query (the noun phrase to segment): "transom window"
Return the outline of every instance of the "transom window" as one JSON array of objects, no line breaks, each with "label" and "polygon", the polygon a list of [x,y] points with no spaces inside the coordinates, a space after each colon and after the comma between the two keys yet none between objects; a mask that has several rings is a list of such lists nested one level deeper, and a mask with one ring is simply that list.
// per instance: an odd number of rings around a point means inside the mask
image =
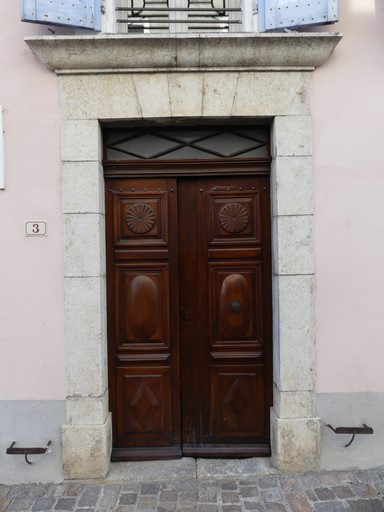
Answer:
[{"label": "transom window", "polygon": [[242,158],[264,157],[269,156],[269,127],[265,126],[247,127],[210,127],[135,129],[110,129],[106,132],[105,143],[105,156],[107,160],[120,160],[177,159]]}]

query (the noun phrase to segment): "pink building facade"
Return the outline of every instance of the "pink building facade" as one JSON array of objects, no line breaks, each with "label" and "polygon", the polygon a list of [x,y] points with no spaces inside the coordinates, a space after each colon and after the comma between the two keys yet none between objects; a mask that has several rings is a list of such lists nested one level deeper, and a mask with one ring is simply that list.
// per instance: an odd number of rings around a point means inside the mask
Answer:
[{"label": "pink building facade", "polygon": [[[154,73],[151,62],[137,72],[121,61],[112,71],[91,55],[109,35],[94,36],[100,40],[86,44],[83,62],[73,57],[84,42],[69,39],[61,47],[60,34],[74,33],[60,27],[52,37],[47,27],[20,22],[19,5],[6,0],[0,23],[0,103],[3,109],[3,162],[4,188],[0,190],[1,277],[0,298],[0,418],[0,481],[5,483],[99,477],[108,473],[110,456],[110,425],[105,337],[104,226],[102,161],[99,121],[155,118],[171,125],[174,118],[196,118],[194,106],[171,106],[170,114],[154,99],[155,91],[162,91],[162,76],[171,74],[182,88],[182,79],[196,84],[204,71],[190,67],[179,75],[164,64],[164,71]],[[311,64],[298,63],[294,72],[280,64],[277,72],[264,64],[244,71],[238,61],[218,79],[221,102],[207,102],[200,117],[230,119],[226,104],[232,97],[227,86],[235,72],[266,95],[262,104],[252,100],[252,89],[235,90],[236,119],[269,120],[272,134],[272,221],[274,338],[274,406],[271,415],[272,463],[282,470],[366,468],[382,465],[384,453],[384,393],[382,323],[384,246],[380,234],[382,230],[384,177],[379,149],[384,126],[383,11],[376,0],[340,0],[340,21],[334,25],[309,29],[307,36],[341,31],[322,66],[314,53]],[[20,446],[44,446],[51,439],[51,452],[34,458],[33,472],[23,458],[5,454],[13,440]],[[369,425],[374,435],[357,435],[353,445],[344,447],[351,437],[336,434],[326,425],[352,427]],[[27,235],[27,222],[47,228],[45,235]],[[130,80],[143,86],[135,102],[128,97]],[[99,445],[100,454],[91,470],[90,453]],[[301,105],[295,103],[299,88],[306,96]],[[283,437],[293,436],[292,455]],[[309,44],[309,39],[298,43],[302,53]],[[73,467],[76,457],[80,460],[78,474]],[[124,90],[128,98],[113,99]],[[117,46],[112,56],[121,59]],[[143,43],[144,53],[154,51]]]}]

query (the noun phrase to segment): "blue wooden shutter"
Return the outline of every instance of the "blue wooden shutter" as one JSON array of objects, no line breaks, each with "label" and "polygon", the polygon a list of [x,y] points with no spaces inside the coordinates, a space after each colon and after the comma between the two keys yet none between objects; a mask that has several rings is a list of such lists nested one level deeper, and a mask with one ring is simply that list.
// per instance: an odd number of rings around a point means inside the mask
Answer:
[{"label": "blue wooden shutter", "polygon": [[301,26],[331,23],[338,21],[338,0],[258,0],[258,9],[259,31],[262,32],[287,28],[293,28]]},{"label": "blue wooden shutter", "polygon": [[22,0],[22,21],[27,21],[31,22],[91,29],[97,31],[101,31],[101,9],[100,0]]}]

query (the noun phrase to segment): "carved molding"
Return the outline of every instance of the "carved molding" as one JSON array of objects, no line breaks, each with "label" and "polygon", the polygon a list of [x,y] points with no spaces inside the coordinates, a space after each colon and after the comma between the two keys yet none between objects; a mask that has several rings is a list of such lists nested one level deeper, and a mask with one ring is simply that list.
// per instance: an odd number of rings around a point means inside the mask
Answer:
[{"label": "carved molding", "polygon": [[230,203],[221,208],[219,215],[219,220],[222,227],[226,232],[231,233],[240,233],[247,225],[249,221],[248,213],[245,208],[241,204],[237,203]]},{"label": "carved molding", "polygon": [[73,36],[52,36],[26,37],[25,42],[42,62],[49,68],[59,74],[72,73],[90,73],[99,72],[114,73],[148,71],[157,72],[188,71],[269,70],[312,70],[326,61],[342,37],[341,33],[279,33],[203,34],[109,35]]},{"label": "carved molding", "polygon": [[144,234],[148,232],[152,229],[156,222],[156,218],[154,210],[150,206],[146,204],[135,204],[128,209],[126,216],[127,225],[131,231],[137,234]]}]

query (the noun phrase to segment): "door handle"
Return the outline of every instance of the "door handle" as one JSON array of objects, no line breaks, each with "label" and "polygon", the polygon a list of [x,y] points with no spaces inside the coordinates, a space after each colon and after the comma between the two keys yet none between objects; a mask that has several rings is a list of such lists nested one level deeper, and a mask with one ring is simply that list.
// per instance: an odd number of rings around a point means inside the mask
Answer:
[{"label": "door handle", "polygon": [[239,313],[241,309],[241,303],[239,301],[235,300],[231,302],[230,306],[231,310],[235,313]]}]

